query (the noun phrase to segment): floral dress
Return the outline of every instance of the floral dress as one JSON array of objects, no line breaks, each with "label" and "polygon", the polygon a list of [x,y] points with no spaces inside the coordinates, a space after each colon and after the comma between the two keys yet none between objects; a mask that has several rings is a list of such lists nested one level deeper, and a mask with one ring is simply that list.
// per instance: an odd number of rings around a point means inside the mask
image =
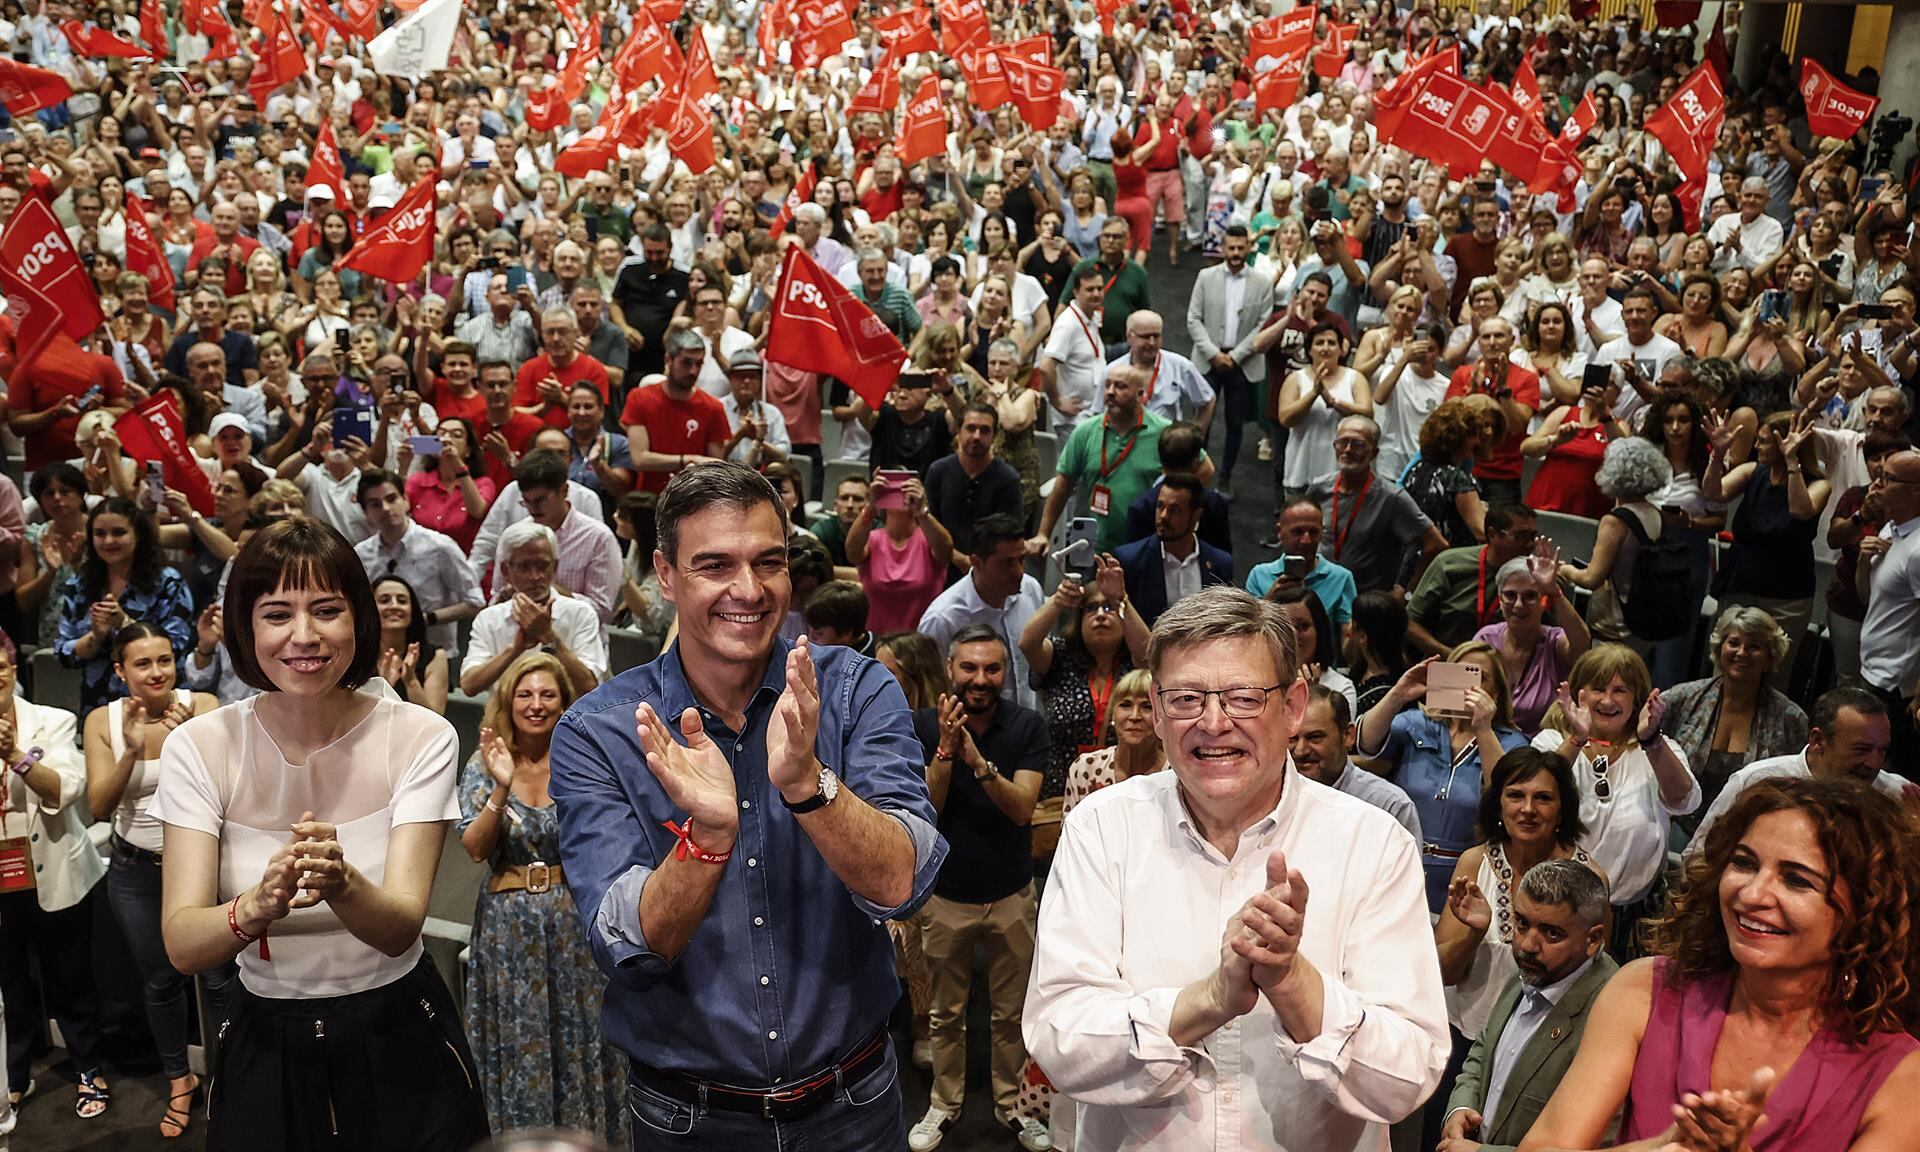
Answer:
[{"label": "floral dress", "polygon": [[[568,887],[557,882],[549,891],[480,892],[477,896],[465,989],[467,1026],[489,1116],[495,1131],[535,1127],[568,1127],[592,1132],[616,1147],[624,1144],[625,1059],[601,1034],[598,1018],[605,981],[592,958]],[[560,860],[557,819],[553,805],[535,808],[511,796],[489,864],[494,868]],[[495,785],[476,753],[463,767],[458,790],[461,816],[454,835],[461,835],[483,809]]]}]

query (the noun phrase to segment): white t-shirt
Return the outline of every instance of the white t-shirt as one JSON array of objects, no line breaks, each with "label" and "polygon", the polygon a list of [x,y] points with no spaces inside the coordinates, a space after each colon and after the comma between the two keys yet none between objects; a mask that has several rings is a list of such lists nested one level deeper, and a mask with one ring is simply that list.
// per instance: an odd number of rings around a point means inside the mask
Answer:
[{"label": "white t-shirt", "polygon": [[[1621,319],[1621,305],[1609,297],[1593,308],[1594,323],[1602,333],[1617,337],[1624,332],[1624,325]],[[1590,356],[1596,352],[1598,346],[1586,327],[1585,320],[1586,306],[1583,299],[1576,294],[1569,305],[1578,349]]]},{"label": "white t-shirt", "polygon": [[[398,699],[377,677],[359,692],[376,698],[369,713],[353,728],[297,765],[287,761],[257,715],[263,697],[251,697],[187,721],[164,743],[160,759],[160,782],[149,811],[160,823],[217,836],[221,855],[217,898],[224,902],[258,883],[271,856],[291,838],[290,828],[306,811],[335,826],[344,855],[371,883],[382,883],[391,830],[400,824],[450,822],[456,819],[457,739],[453,728],[441,715]],[[251,944],[238,955],[241,980],[248,990],[261,997],[298,998],[341,996],[383,987],[407,975],[416,965],[423,949],[418,939],[399,957],[390,957],[350,933],[327,903],[291,912],[270,927],[270,960]]]},{"label": "white t-shirt", "polygon": [[[1416,366],[1409,365],[1402,373],[1384,405],[1376,401],[1375,417],[1381,432],[1374,472],[1381,477],[1398,482],[1406,468],[1419,453],[1419,433],[1426,419],[1444,400],[1450,383],[1449,377],[1441,372],[1424,377]],[[1380,384],[1392,371],[1399,354],[1395,350],[1375,373],[1374,388],[1377,396]]]},{"label": "white t-shirt", "polygon": [[[122,795],[111,816],[113,833],[137,848],[157,853],[163,850],[163,828],[151,813],[152,798],[159,781],[159,759],[135,759]],[[106,722],[110,753],[117,762],[125,751],[123,720],[127,698],[120,698],[109,702]],[[192,691],[177,688],[173,694],[177,702],[192,708]]]},{"label": "white t-shirt", "polygon": [[[1022,272],[1015,274],[1010,305],[1010,313],[1013,318],[1028,326],[1029,330],[1033,329],[1039,308],[1047,302],[1045,289],[1035,277]],[[983,285],[976,285],[969,297],[969,304],[975,315],[979,313]]]},{"label": "white t-shirt", "polygon": [[1106,363],[1105,347],[1101,342],[1099,314],[1089,318],[1082,315],[1077,304],[1069,303],[1051,330],[1042,354],[1054,362],[1058,392],[1062,398],[1078,396],[1087,402],[1077,414],[1070,415],[1055,408],[1054,429],[1062,438],[1083,419],[1090,415],[1094,398],[1103,393]]},{"label": "white t-shirt", "polygon": [[[1581,843],[1610,882],[1610,901],[1617,906],[1632,904],[1646,895],[1665,866],[1671,816],[1689,814],[1700,806],[1702,792],[1689,766],[1689,792],[1681,804],[1669,808],[1662,798],[1657,776],[1646,753],[1636,745],[1623,755],[1612,757],[1607,767],[1608,799],[1604,802],[1597,797],[1594,783],[1601,775],[1595,770],[1593,757],[1607,755],[1602,746],[1590,744],[1579,754],[1572,768],[1580,789],[1580,815],[1588,830]],[[1532,747],[1557,754],[1566,740],[1562,732],[1546,728],[1533,739]],[[1685,753],[1670,740],[1669,749],[1687,767]]]},{"label": "white t-shirt", "polygon": [[[718,399],[724,399],[732,393],[727,374],[713,354],[711,342],[697,329],[693,330],[702,337],[706,352],[697,382],[699,389]],[[754,349],[755,341],[752,335],[739,328],[725,327],[722,332],[720,352],[729,360],[743,352]]]},{"label": "white t-shirt", "polygon": [[[1598,365],[1616,365],[1626,361],[1635,364],[1650,385],[1657,386],[1668,363],[1685,355],[1679,343],[1654,332],[1644,344],[1633,345],[1625,334],[1601,346],[1590,359],[1590,363]],[[1613,408],[1614,416],[1631,426],[1634,417],[1648,405],[1638,390],[1625,380],[1624,373],[1616,372],[1616,379],[1621,386]]]}]

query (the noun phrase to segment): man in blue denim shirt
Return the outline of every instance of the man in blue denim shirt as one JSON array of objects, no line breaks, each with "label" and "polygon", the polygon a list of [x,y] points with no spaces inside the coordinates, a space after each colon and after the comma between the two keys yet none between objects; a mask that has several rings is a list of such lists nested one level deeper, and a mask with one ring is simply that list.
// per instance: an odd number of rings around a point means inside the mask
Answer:
[{"label": "man in blue denim shirt", "polygon": [[886,1021],[898,994],[891,943],[879,920],[907,916],[927,897],[946,851],[923,780],[922,754],[902,692],[883,666],[836,646],[787,645],[776,634],[790,607],[785,518],[772,485],[742,464],[715,462],[682,470],[659,500],[656,572],[679,613],[679,641],[657,661],[621,675],[576,703],[555,732],[551,789],[559,816],[562,863],[596,960],[609,979],[601,1023],[607,1037],[629,1055],[634,1148],[775,1149],[801,1140],[822,1148],[899,1148],[906,1143]]}]

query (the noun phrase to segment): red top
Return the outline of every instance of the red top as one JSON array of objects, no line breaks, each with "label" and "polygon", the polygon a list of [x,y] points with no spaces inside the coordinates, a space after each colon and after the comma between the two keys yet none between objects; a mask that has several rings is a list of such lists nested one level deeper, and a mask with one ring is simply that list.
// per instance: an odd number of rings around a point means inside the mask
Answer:
[{"label": "red top", "polygon": [[[40,412],[53,407],[64,398],[78,399],[96,385],[100,387],[102,405],[119,405],[124,397],[123,377],[111,357],[92,353],[58,339],[34,359],[27,370],[14,372],[10,381],[9,407],[16,412]],[[81,413],[64,414],[41,432],[25,436],[25,467],[29,472],[74,457],[78,451],[74,438]]]},{"label": "red top", "polygon": [[1581,427],[1571,439],[1552,446],[1543,460],[1527,493],[1526,504],[1536,511],[1550,511],[1593,519],[1601,519],[1613,506],[1613,501],[1597,488],[1596,478],[1610,440],[1604,425]]},{"label": "red top", "polygon": [[246,263],[252,252],[260,247],[259,241],[237,233],[230,241],[223,242],[210,231],[197,239],[188,256],[187,266],[189,270],[194,269],[217,248],[230,245],[238,249],[238,254],[229,261],[225,279],[225,291],[230,296],[240,295],[246,288]]},{"label": "red top", "polygon": [[896,179],[891,187],[883,191],[876,186],[871,188],[859,199],[860,207],[867,212],[872,220],[877,222],[886,220],[901,207],[904,185],[901,180]]},{"label": "red top", "polygon": [[[1477,478],[1492,480],[1519,480],[1523,469],[1520,446],[1528,433],[1523,422],[1518,428],[1510,428],[1507,436],[1488,459],[1475,464],[1473,472]],[[1538,375],[1530,369],[1509,364],[1505,378],[1516,402],[1533,411],[1538,411],[1540,387]],[[1458,397],[1474,394],[1491,394],[1490,389],[1476,379],[1478,364],[1466,364],[1456,369],[1451,378],[1446,398]]]},{"label": "red top", "polygon": [[[546,426],[538,417],[516,412],[500,428],[512,450],[517,454],[525,452],[533,437]],[[511,470],[497,457],[483,450],[484,474],[499,488],[504,488],[512,479]],[[477,422],[476,430],[483,441],[496,427],[487,421],[483,412],[481,420]]]},{"label": "red top", "polygon": [[584,353],[577,353],[565,368],[555,368],[549,356],[543,353],[523,363],[516,377],[516,385],[513,403],[518,408],[529,408],[544,404],[541,418],[548,426],[565,428],[569,423],[565,404],[544,403],[539,391],[539,383],[549,376],[557,378],[565,390],[577,382],[586,381],[595,385],[604,405],[609,403],[610,383],[604,366],[594,358]]},{"label": "red top", "polygon": [[1182,139],[1181,126],[1178,121],[1171,120],[1160,124],[1159,140],[1154,150],[1149,156],[1145,166],[1149,173],[1173,169],[1178,167],[1178,150]]},{"label": "red top", "polygon": [[[463,497],[457,486],[449,487],[443,485],[436,472],[414,472],[406,478],[405,491],[411,510],[412,519],[423,526],[446,534],[458,544],[463,552],[470,552],[483,518],[470,517],[467,513]],[[497,492],[494,481],[486,476],[474,476],[474,482],[484,504],[490,507]]]},{"label": "red top", "polygon": [[440,419],[455,417],[467,420],[476,430],[487,425],[485,396],[476,388],[466,397],[457,396],[444,377],[436,377],[428,399]]},{"label": "red top", "polygon": [[1145,197],[1146,169],[1124,158],[1117,151],[1112,165],[1116,187],[1116,201]]},{"label": "red top", "polygon": [[[635,389],[628,397],[621,415],[621,423],[630,430],[637,425],[646,430],[648,451],[670,455],[712,455],[730,436],[730,427],[724,408],[718,399],[697,389],[684,400],[673,397],[661,383]],[[642,490],[658,493],[663,490],[671,473],[641,471],[639,477]]]}]

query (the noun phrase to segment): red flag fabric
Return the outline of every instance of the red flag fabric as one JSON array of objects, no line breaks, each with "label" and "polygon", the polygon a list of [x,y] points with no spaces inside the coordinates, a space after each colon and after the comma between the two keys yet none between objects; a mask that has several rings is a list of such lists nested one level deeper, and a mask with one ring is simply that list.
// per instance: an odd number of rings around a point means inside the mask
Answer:
[{"label": "red flag fabric", "polygon": [[1373,122],[1380,140],[1390,140],[1429,76],[1442,72],[1455,75],[1460,74],[1460,54],[1456,43],[1443,51],[1427,54],[1375,93]]},{"label": "red flag fabric", "polygon": [[[680,69],[682,59],[679,49],[665,28],[652,20],[636,18],[631,36],[615,60],[615,73],[623,89],[632,90],[657,77],[663,77]],[[584,81],[584,69],[590,65],[582,65],[581,74]],[[576,93],[569,96],[569,101],[578,97]],[[567,68],[572,69],[573,63],[571,57]],[[705,38],[696,36],[697,41]]]},{"label": "red flag fabric", "polygon": [[552,131],[566,122],[570,111],[570,104],[561,94],[557,85],[528,91],[524,104],[525,119],[529,128],[538,131]]},{"label": "red flag fabric", "polygon": [[126,269],[143,277],[148,281],[150,303],[169,311],[175,309],[175,286],[171,268],[162,247],[153,236],[147,224],[152,205],[130,192],[125,197],[125,225]]},{"label": "red flag fabric", "polygon": [[1256,75],[1253,85],[1257,110],[1284,109],[1290,106],[1298,99],[1306,65],[1306,47],[1299,47],[1290,50],[1280,56],[1278,66]]},{"label": "red flag fabric", "polygon": [[1510,91],[1515,104],[1520,110],[1531,113],[1538,119],[1544,115],[1536,72],[1530,58],[1524,55],[1516,69]]},{"label": "red flag fabric", "polygon": [[[558,75],[558,91],[562,101],[569,104],[578,99],[585,90],[588,72],[598,65],[598,49],[601,18],[595,15],[589,27],[590,35],[582,38],[582,42],[569,52],[568,58]],[[622,57],[642,36],[642,22],[636,19],[634,33],[622,50]],[[615,74],[622,87],[638,87],[637,83],[630,85],[621,75],[619,59],[615,58]]]},{"label": "red flag fabric", "polygon": [[380,0],[343,0],[342,10],[345,25],[355,36],[369,42],[380,34],[381,28],[378,17]]},{"label": "red flag fabric", "polygon": [[1702,7],[1700,0],[1660,0],[1653,4],[1654,27],[1681,28],[1698,20]]},{"label": "red flag fabric", "polygon": [[1064,88],[1064,74],[1052,65],[1037,65],[1026,56],[1004,50],[1001,55],[1013,101],[1026,125],[1035,130],[1046,130],[1056,122],[1060,114],[1060,98]]},{"label": "red flag fabric", "polygon": [[604,115],[601,120],[558,154],[555,159],[555,170],[561,174],[580,179],[592,171],[604,171],[618,157],[616,128],[622,127]]},{"label": "red flag fabric", "polygon": [[683,7],[684,0],[645,0],[644,6],[652,19],[663,25],[670,24],[679,17]]},{"label": "red flag fabric", "polygon": [[14,118],[26,116],[39,110],[63,104],[72,94],[71,85],[58,73],[13,60],[10,56],[0,55],[0,102]]},{"label": "red flag fabric", "polygon": [[856,33],[851,14],[850,0],[801,0],[794,11],[799,20],[799,31],[796,41],[796,47],[804,46],[805,53],[821,60],[838,54],[845,43],[855,37]]},{"label": "red flag fabric", "polygon": [[320,129],[317,133],[306,175],[306,187],[310,189],[318,185],[324,185],[331,189],[337,202],[346,196],[344,166],[338,147],[334,125],[331,116],[323,117]]},{"label": "red flag fabric", "polygon": [[922,79],[920,86],[908,105],[900,137],[898,150],[901,165],[909,167],[928,157],[941,153],[946,148],[946,129],[937,76],[930,74]]},{"label": "red flag fabric", "polygon": [[17,353],[16,370],[24,369],[45,351],[57,354],[64,348],[54,340],[59,336],[69,345],[92,334],[105,320],[89,275],[70,244],[65,231],[42,198],[26,197],[0,232],[0,290],[4,291],[15,326],[16,338],[27,342]]},{"label": "red flag fabric", "polygon": [[1000,49],[1003,60],[1018,58],[1036,67],[1053,68],[1055,58],[1051,38],[1043,34],[1027,37],[1004,44]]},{"label": "red flag fabric", "polygon": [[704,106],[707,100],[719,92],[719,85],[705,35],[693,35],[685,59],[685,65],[681,81],[684,100],[690,104],[697,104],[703,107],[702,115],[704,120]]},{"label": "red flag fabric", "polygon": [[351,269],[394,284],[405,284],[413,280],[432,257],[436,230],[435,209],[435,179],[430,177],[421,181],[403,195],[390,211],[376,221],[334,265],[335,271]]},{"label": "red flag fabric", "polygon": [[1487,148],[1487,157],[1516,180],[1531,185],[1536,178],[1553,140],[1537,112],[1523,108],[1514,96],[1495,86],[1490,86],[1485,90],[1501,107],[1502,124]]},{"label": "red flag fabric", "polygon": [[1258,22],[1249,27],[1247,35],[1248,52],[1247,57],[1249,64],[1256,64],[1261,59],[1278,55],[1281,36],[1281,19],[1276,17]]},{"label": "red flag fabric", "polygon": [[1012,94],[999,53],[999,46],[986,42],[975,42],[954,55],[968,82],[968,101],[978,111],[991,111],[1011,101]]},{"label": "red flag fabric", "polygon": [[1809,130],[1814,135],[1849,140],[1870,120],[1879,102],[1878,97],[1870,96],[1847,87],[1810,57],[1803,57],[1800,90],[1804,100]]},{"label": "red flag fabric", "polygon": [[1721,4],[1717,13],[1714,28],[1709,34],[1702,49],[1702,58],[1716,69],[1723,86],[1732,75],[1732,61],[1727,46],[1724,29],[1726,10],[1726,4]]},{"label": "red flag fabric", "polygon": [[[716,162],[712,116],[704,104],[694,97],[690,82],[680,88],[678,99],[670,102],[666,127],[670,151],[696,175],[712,168]],[[696,45],[703,42],[703,37],[695,36]]]},{"label": "red flag fabric", "polygon": [[142,0],[139,11],[140,34],[155,58],[164,58],[167,54],[168,45],[165,33],[165,16],[160,0]]},{"label": "red flag fabric", "polygon": [[799,206],[812,199],[817,182],[817,171],[813,163],[809,162],[787,196],[781,211],[769,228],[770,237],[778,241],[792,221]]},{"label": "red flag fabric", "polygon": [[1715,68],[1703,63],[1689,73],[1668,101],[1645,119],[1645,130],[1659,139],[1684,176],[1692,180],[1704,174],[1724,116],[1724,97]]},{"label": "red flag fabric", "polygon": [[182,493],[196,512],[208,517],[215,514],[215,496],[210,480],[193,455],[181,415],[174,406],[175,401],[171,394],[162,392],[147,399],[121,415],[115,421],[114,430],[125,454],[138,465],[161,462],[163,479],[167,487]]},{"label": "red flag fabric", "polygon": [[1570,154],[1576,149],[1597,121],[1597,106],[1590,92],[1583,97],[1570,116],[1563,123],[1555,144]]},{"label": "red flag fabric", "polygon": [[778,283],[774,308],[769,322],[765,354],[769,362],[837,377],[876,409],[881,406],[907,358],[905,348],[876,315],[796,244],[788,247]]},{"label": "red flag fabric", "polygon": [[1412,153],[1446,165],[1452,179],[1463,179],[1477,171],[1494,138],[1504,124],[1506,114],[1498,101],[1486,90],[1469,84],[1463,77],[1446,72],[1431,73],[1403,116],[1390,142]]},{"label": "red flag fabric", "polygon": [[1569,0],[1568,8],[1570,16],[1575,20],[1584,21],[1599,15],[1601,8],[1600,0]]},{"label": "red flag fabric", "polygon": [[936,53],[940,48],[932,29],[930,12],[917,8],[908,8],[895,13],[877,17],[871,21],[877,37],[886,48],[886,63],[898,63],[913,53]]},{"label": "red flag fabric", "polygon": [[95,25],[69,19],[60,25],[62,32],[76,53],[84,57],[120,57],[132,59],[148,59],[154,55],[149,49]]},{"label": "red flag fabric", "polygon": [[901,91],[898,66],[890,64],[884,64],[874,71],[848,105],[848,112],[854,114],[870,113],[883,115],[893,111],[898,105]]},{"label": "red flag fabric", "polygon": [[306,70],[307,59],[299,40],[285,14],[274,8],[269,8],[261,25],[263,35],[259,56],[248,79],[248,88],[258,104],[264,106],[268,95],[280,86],[301,76]]},{"label": "red flag fabric", "polygon": [[956,56],[960,49],[977,41],[984,42],[990,39],[984,0],[936,0],[937,10],[941,20],[941,50],[949,56]]},{"label": "red flag fabric", "polygon": [[200,28],[209,41],[207,58],[209,62],[235,57],[240,54],[239,44],[231,26],[219,5],[211,0],[203,0],[200,9]]},{"label": "red flag fabric", "polygon": [[1315,49],[1313,60],[1315,74],[1325,80],[1335,80],[1346,63],[1350,47],[1358,28],[1358,24],[1348,25],[1330,22],[1327,39]]}]

